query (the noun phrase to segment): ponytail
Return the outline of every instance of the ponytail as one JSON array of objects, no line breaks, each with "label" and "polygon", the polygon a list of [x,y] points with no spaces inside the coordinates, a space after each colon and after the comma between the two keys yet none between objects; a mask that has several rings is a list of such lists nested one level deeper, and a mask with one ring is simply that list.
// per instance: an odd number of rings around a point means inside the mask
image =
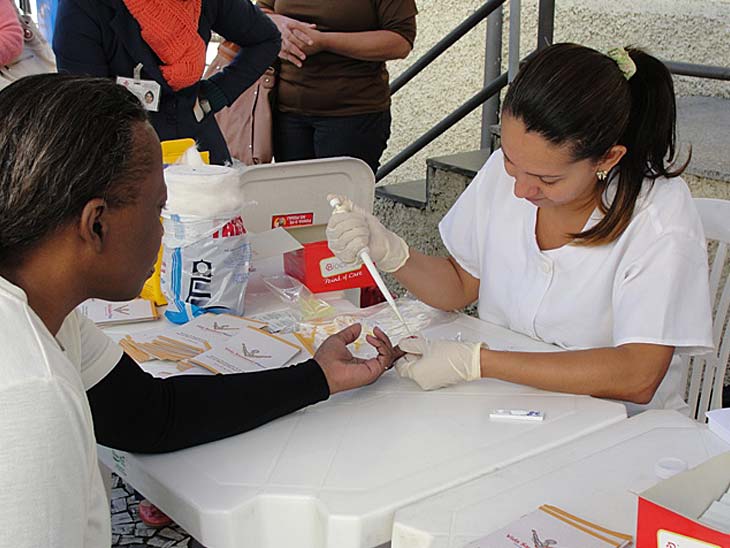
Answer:
[{"label": "ponytail", "polygon": [[630,223],[636,202],[645,179],[655,180],[660,177],[669,178],[679,176],[686,168],[691,158],[691,149],[685,162],[674,170],[676,155],[676,101],[671,74],[661,61],[639,49],[625,48],[636,66],[636,73],[627,81],[631,96],[628,125],[617,143],[626,147],[627,152],[615,167],[608,180],[616,179],[616,194],[610,206],[599,203],[605,217],[590,230],[574,235],[583,245],[598,245],[611,242],[619,237]]}]

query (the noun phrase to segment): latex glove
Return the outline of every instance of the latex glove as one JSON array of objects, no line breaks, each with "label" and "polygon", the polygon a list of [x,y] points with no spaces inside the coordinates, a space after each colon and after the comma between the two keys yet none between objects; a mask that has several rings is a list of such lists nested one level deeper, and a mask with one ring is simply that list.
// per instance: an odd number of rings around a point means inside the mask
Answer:
[{"label": "latex glove", "polygon": [[407,243],[400,237],[387,229],[371,214],[354,205],[347,197],[335,195],[328,195],[328,200],[335,198],[339,200],[341,204],[332,215],[326,229],[329,247],[336,257],[348,264],[361,262],[359,256],[362,250],[367,249],[371,258],[377,265],[380,270],[387,272],[393,272],[401,268],[409,258],[409,249]]},{"label": "latex glove", "polygon": [[412,378],[423,390],[431,390],[467,381],[475,380],[481,378],[480,355],[480,349],[487,344],[461,342],[442,340],[429,342],[422,335],[401,340],[398,347],[407,354],[399,359],[394,366],[401,377]]}]

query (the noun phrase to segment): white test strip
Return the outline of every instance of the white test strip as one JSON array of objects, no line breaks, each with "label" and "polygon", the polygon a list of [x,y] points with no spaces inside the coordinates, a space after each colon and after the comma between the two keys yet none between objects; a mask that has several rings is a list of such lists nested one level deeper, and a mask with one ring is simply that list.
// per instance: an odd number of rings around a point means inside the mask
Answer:
[{"label": "white test strip", "polygon": [[490,420],[519,421],[538,422],[544,420],[544,412],[536,410],[514,409],[497,409],[489,413]]}]

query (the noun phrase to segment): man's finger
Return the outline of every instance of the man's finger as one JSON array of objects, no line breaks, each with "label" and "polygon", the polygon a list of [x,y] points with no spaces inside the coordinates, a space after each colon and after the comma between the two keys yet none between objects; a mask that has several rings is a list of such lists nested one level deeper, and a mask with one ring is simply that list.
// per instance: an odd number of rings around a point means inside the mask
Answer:
[{"label": "man's finger", "polygon": [[394,352],[393,347],[389,340],[387,338],[378,338],[377,336],[367,335],[366,340],[370,345],[377,349],[380,353],[384,353],[391,354]]},{"label": "man's finger", "polygon": [[376,326],[373,331],[374,335],[378,338],[384,341],[389,345],[393,345],[392,344],[389,338],[385,332],[380,328]]},{"label": "man's finger", "polygon": [[334,335],[333,336],[338,338],[343,341],[346,345],[352,343],[357,340],[361,333],[363,327],[358,322],[347,327]]}]

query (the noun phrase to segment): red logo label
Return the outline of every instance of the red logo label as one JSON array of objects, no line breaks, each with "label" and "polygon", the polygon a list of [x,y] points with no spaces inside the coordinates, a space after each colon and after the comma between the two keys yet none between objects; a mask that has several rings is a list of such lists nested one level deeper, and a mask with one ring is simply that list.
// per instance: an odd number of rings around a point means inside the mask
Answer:
[{"label": "red logo label", "polygon": [[313,219],[314,215],[312,211],[307,213],[287,214],[276,215],[272,216],[272,228],[282,227],[287,228],[301,226],[308,226],[313,224]]}]

